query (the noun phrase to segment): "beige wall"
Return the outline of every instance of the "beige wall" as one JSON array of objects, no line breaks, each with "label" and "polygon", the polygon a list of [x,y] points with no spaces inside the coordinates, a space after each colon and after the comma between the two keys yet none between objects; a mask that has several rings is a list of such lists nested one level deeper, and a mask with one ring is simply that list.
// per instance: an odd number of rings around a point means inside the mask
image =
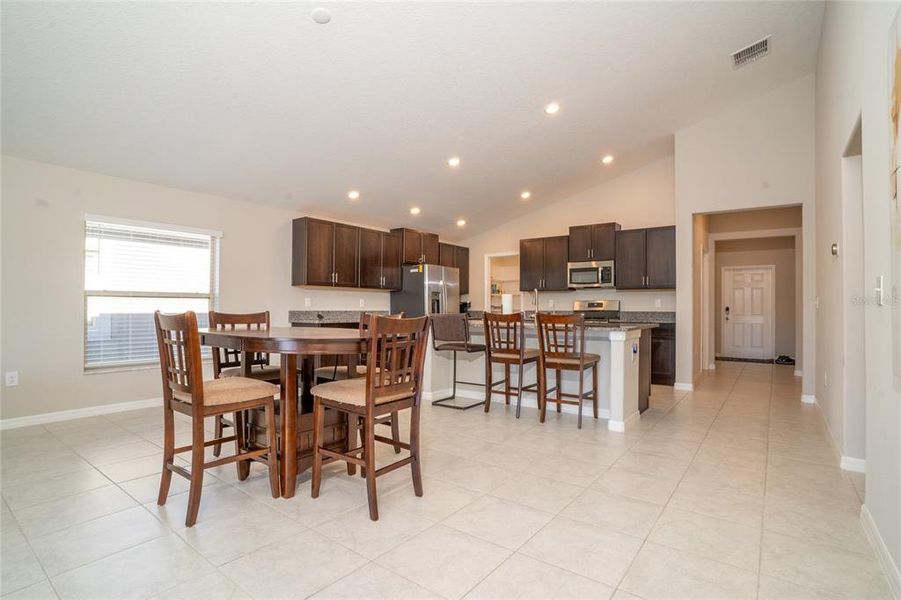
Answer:
[{"label": "beige wall", "polygon": [[[614,221],[620,223],[624,229],[669,225],[674,223],[674,207],[673,203],[674,183],[673,159],[670,155],[605,183],[539,209],[491,230],[463,241],[461,245],[470,247],[471,284],[469,296],[474,309],[482,309],[484,305],[485,275],[485,254],[519,251],[519,239],[568,234],[569,226]],[[571,292],[543,293],[540,297],[541,308],[563,309],[570,308],[575,299],[621,299],[624,310],[675,310],[675,294],[671,291],[622,291],[584,290]],[[660,307],[656,307],[656,300],[660,300]],[[533,198],[532,202],[541,202]]]},{"label": "beige wall", "polygon": [[[844,308],[853,285],[845,283],[842,273],[863,269],[866,370],[865,421],[866,488],[864,522],[874,523],[893,560],[896,583],[901,589],[898,567],[901,563],[901,377],[894,376],[892,362],[893,334],[899,316],[897,307],[875,305],[873,288],[877,276],[884,276],[889,289],[900,285],[892,271],[891,215],[893,210],[887,170],[891,164],[889,108],[889,52],[890,26],[899,8],[897,2],[826,3],[816,77],[817,255],[825,259],[817,275],[817,292],[820,298],[818,341],[817,397],[842,453],[848,453],[849,442],[845,416],[847,404],[864,401],[860,396],[844,398],[825,380],[828,373],[830,383],[841,373],[843,337],[862,333],[850,328]],[[828,246],[836,241],[847,247],[844,213],[848,199],[842,195],[842,159],[859,118],[862,125],[863,259],[847,265],[853,254],[842,253],[838,259],[832,260]]]},{"label": "beige wall", "polygon": [[[814,78],[810,74],[675,133],[675,201],[677,236],[677,383],[691,385],[701,372],[701,364],[695,361],[697,347],[701,345],[694,323],[693,216],[699,214],[800,204],[803,208],[803,306],[811,308],[803,313],[803,368],[813,367],[815,352],[813,297],[815,266],[813,249],[814,235]],[[804,392],[812,393],[813,379],[805,377]]]},{"label": "beige wall", "polygon": [[304,308],[304,298],[310,298],[312,309],[358,309],[360,298],[368,309],[388,309],[388,292],[291,287],[290,282],[291,220],[300,214],[252,204],[8,157],[2,157],[2,364],[0,372],[18,370],[21,385],[4,389],[0,417],[9,418],[161,396],[159,367],[124,372],[84,374],[83,365],[84,305],[84,217],[86,213],[222,231],[220,308],[225,311],[271,310],[273,325],[287,325],[288,310]]},{"label": "beige wall", "polygon": [[715,244],[715,283],[714,287],[715,299],[714,305],[716,353],[721,353],[723,304],[722,297],[722,270],[726,267],[755,266],[771,265],[775,267],[774,281],[775,289],[775,355],[795,356],[795,250],[793,237],[775,237],[720,241]]},{"label": "beige wall", "polygon": [[789,228],[802,228],[802,211],[800,207],[783,207],[768,209],[748,210],[710,215],[709,232],[714,234],[719,233],[727,233],[769,230]]}]

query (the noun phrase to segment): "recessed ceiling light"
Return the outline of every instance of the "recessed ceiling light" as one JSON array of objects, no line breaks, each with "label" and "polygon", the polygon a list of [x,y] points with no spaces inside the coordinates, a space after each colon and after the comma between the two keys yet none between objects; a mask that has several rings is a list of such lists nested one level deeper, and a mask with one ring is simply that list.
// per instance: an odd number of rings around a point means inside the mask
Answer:
[{"label": "recessed ceiling light", "polygon": [[605,166],[610,164],[614,161],[614,157],[611,155],[607,155],[602,158],[602,162]]},{"label": "recessed ceiling light", "polygon": [[526,200],[527,200],[531,197],[531,193],[528,191],[523,191],[520,195],[521,199]]},{"label": "recessed ceiling light", "polygon": [[418,207],[412,207],[410,210],[410,214],[415,215],[421,214],[420,213],[420,208]]},{"label": "recessed ceiling light", "polygon": [[456,224],[457,224],[458,227],[462,227],[466,225],[466,220],[462,219],[459,219]]},{"label": "recessed ceiling light", "polygon": [[347,193],[347,197],[352,200],[355,200],[360,198],[360,192],[356,190],[352,190]]},{"label": "recessed ceiling light", "polygon": [[447,161],[448,166],[455,168],[459,166],[460,164],[460,158],[457,156],[452,156],[454,157],[450,157]]},{"label": "recessed ceiling light", "polygon": [[545,106],[544,112],[549,115],[554,115],[558,113],[560,109],[560,105],[556,102],[552,102]]},{"label": "recessed ceiling light", "polygon": [[311,13],[311,18],[318,24],[323,25],[329,23],[331,19],[331,14],[326,8],[320,7],[315,9]]}]

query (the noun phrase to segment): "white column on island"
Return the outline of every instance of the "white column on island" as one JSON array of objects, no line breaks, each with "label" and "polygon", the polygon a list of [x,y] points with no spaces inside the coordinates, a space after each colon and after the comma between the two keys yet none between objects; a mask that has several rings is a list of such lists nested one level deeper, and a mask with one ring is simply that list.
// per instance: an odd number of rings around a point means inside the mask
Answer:
[{"label": "white column on island", "polygon": [[639,391],[638,387],[639,377],[639,345],[641,334],[640,328],[622,331],[610,331],[610,413],[608,421],[608,429],[612,431],[624,432],[635,426],[640,418],[638,403]]}]

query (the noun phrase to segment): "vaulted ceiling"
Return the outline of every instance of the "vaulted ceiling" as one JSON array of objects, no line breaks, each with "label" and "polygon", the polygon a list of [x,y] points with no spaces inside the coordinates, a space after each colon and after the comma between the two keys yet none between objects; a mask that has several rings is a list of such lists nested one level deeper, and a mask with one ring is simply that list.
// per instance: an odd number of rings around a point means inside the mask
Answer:
[{"label": "vaulted ceiling", "polygon": [[[180,188],[217,194],[377,226],[413,225],[438,232],[450,240],[466,237],[671,152],[673,132],[727,106],[814,70],[823,7],[822,2],[396,3],[2,2],[2,151],[7,154]],[[733,70],[730,53],[771,34],[771,55],[742,69]],[[331,13],[330,23],[316,24],[310,13],[321,5]],[[543,109],[552,100],[561,110],[551,117]],[[601,166],[601,156],[615,155],[612,165]],[[461,158],[455,169],[445,163],[453,155]],[[362,193],[356,201],[346,198],[351,189]],[[523,189],[532,192],[528,202],[519,198]],[[419,216],[409,214],[411,206],[422,207]]]}]

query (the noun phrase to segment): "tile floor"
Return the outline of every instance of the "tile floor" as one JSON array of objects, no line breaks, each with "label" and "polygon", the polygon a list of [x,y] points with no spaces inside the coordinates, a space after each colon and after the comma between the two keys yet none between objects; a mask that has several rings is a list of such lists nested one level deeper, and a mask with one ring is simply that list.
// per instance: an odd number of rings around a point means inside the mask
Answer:
[{"label": "tile floor", "polygon": [[[461,412],[426,406],[423,417],[425,498],[414,497],[407,469],[379,479],[381,521],[369,522],[363,480],[330,465],[320,499],[311,500],[305,475],[294,500],[271,499],[264,472],[255,465],[251,479],[238,483],[233,465],[217,468],[207,478],[197,526],[184,529],[186,484],[176,476],[167,506],[155,505],[163,424],[158,410],[144,410],[2,432],[1,591],[3,598],[564,598],[889,598],[889,589],[858,522],[864,479],[839,470],[817,408],[799,402],[799,383],[785,367],[724,362],[690,394],[657,386],[638,430],[624,435],[607,431],[605,422],[591,420],[578,432],[573,415],[551,413],[547,424],[538,425],[535,410],[525,410],[519,421],[501,404],[488,415],[477,409]],[[186,441],[187,423],[179,422],[179,441]]]}]

